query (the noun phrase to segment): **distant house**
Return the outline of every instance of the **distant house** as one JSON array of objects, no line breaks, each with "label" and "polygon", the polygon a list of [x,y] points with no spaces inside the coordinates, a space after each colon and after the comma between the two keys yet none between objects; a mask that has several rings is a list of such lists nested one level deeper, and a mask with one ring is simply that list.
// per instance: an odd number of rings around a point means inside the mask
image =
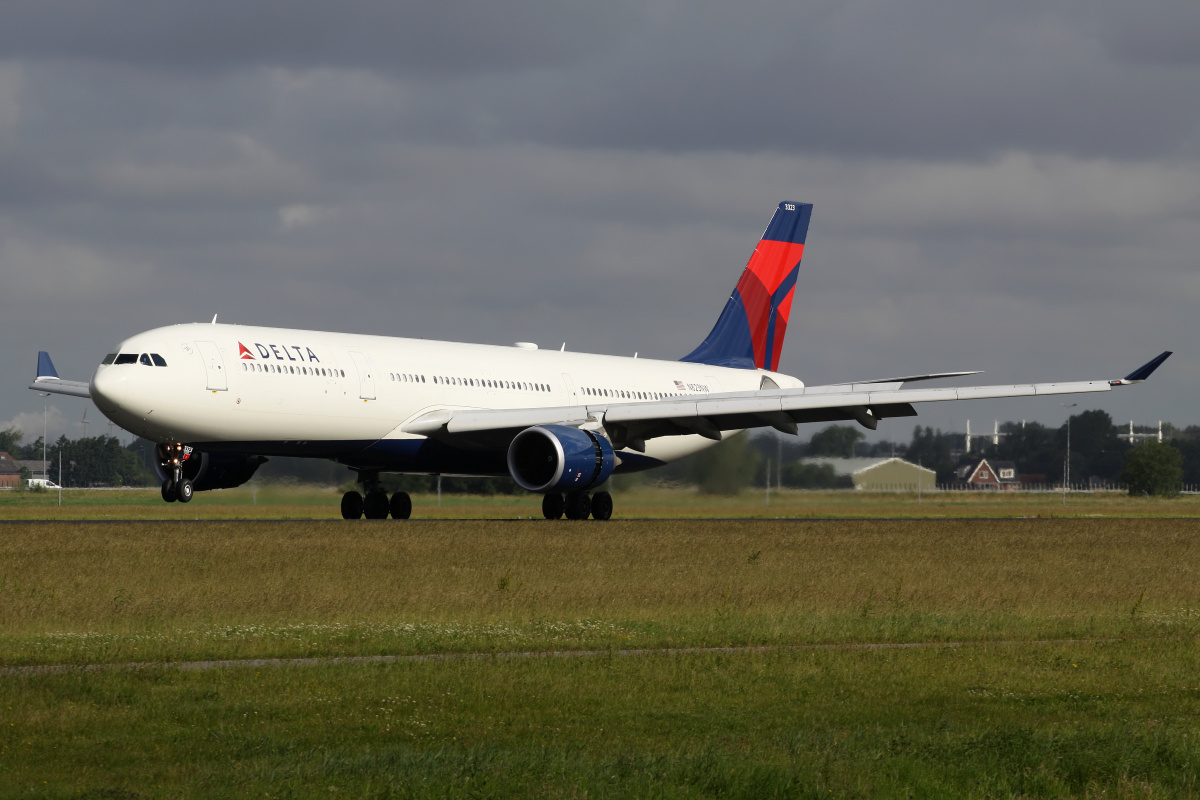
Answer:
[{"label": "distant house", "polygon": [[18,460],[15,462],[19,468],[24,468],[29,470],[31,478],[36,478],[43,479],[47,477],[46,470],[47,464],[40,459],[32,460]]},{"label": "distant house", "polygon": [[920,488],[931,490],[936,488],[936,472],[899,458],[839,458],[815,457],[802,459],[807,464],[831,466],[837,475],[846,475],[850,477],[856,489],[879,491],[916,491]]},{"label": "distant house", "polygon": [[14,459],[11,455],[5,452],[0,452],[0,488],[19,488],[20,484],[20,471],[21,467],[18,461]]},{"label": "distant house", "polygon": [[968,488],[1012,491],[1020,488],[1021,482],[1015,463],[1010,461],[990,461],[986,459],[981,459],[977,462],[971,462],[957,467],[956,476],[960,483],[966,484]]}]

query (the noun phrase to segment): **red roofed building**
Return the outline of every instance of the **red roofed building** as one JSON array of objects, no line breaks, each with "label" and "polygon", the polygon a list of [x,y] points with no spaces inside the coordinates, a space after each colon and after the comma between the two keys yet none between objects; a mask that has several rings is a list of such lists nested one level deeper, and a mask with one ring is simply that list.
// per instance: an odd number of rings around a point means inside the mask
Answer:
[{"label": "red roofed building", "polygon": [[20,485],[20,466],[16,460],[9,454],[5,452],[0,452],[0,488],[18,488]]},{"label": "red roofed building", "polygon": [[1020,488],[1020,480],[1015,463],[1008,461],[990,461],[985,458],[977,462],[973,462],[959,467],[956,472],[959,481],[966,484],[969,488],[1014,491]]}]

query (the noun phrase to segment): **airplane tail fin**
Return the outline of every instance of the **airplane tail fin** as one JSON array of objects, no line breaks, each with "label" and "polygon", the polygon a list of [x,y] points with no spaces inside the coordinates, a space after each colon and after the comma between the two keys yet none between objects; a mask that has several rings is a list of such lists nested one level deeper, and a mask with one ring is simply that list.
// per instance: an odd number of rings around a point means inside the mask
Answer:
[{"label": "airplane tail fin", "polygon": [[713,329],[704,341],[681,361],[748,369],[776,370],[786,331],[796,281],[812,210],[812,204],[782,202],[778,207]]}]

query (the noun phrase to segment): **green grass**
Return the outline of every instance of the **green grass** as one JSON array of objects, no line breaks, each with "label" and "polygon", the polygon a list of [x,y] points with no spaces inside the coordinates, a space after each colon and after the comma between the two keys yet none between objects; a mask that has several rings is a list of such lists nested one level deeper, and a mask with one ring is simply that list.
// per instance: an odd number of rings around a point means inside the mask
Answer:
[{"label": "green grass", "polygon": [[[0,661],[7,665],[110,664],[102,671],[0,673],[0,797],[128,798],[137,797],[1191,797],[1200,771],[1200,580],[1200,523],[1189,520],[1084,519],[964,520],[883,521],[419,522],[413,524],[317,522],[36,523],[0,527]],[[582,657],[483,658],[185,671],[119,664],[210,658],[538,652],[582,649],[610,652]],[[776,650],[619,656],[618,649],[772,644]],[[964,643],[911,649],[854,649],[863,643]]]},{"label": "green grass", "polygon": [[1164,640],[1043,646],[979,646],[954,650],[789,653],[437,663],[187,673],[159,672],[20,676],[0,683],[8,723],[0,738],[0,795],[56,797],[817,797],[1191,797],[1200,763],[1196,650],[1191,642]]}]

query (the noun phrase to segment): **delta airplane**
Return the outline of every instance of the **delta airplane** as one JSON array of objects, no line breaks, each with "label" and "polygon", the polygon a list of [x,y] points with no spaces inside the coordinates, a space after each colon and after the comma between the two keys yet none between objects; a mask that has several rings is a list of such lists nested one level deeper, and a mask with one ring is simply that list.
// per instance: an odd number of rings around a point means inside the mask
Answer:
[{"label": "delta airplane", "polygon": [[363,492],[348,491],[340,501],[343,518],[408,519],[413,506],[407,493],[386,494],[380,483],[381,472],[512,477],[523,489],[543,494],[542,511],[547,519],[609,519],[614,508],[610,493],[596,490],[613,474],[654,468],[698,451],[744,429],[766,426],[793,435],[801,423],[852,420],[872,430],[885,418],[916,416],[914,404],[940,401],[1099,392],[1145,380],[1171,353],[1166,351],[1122,379],[1064,383],[904,389],[906,383],[975,374],[971,372],[939,373],[813,386],[777,371],[813,205],[781,202],[710,334],[680,362],[549,351],[525,342],[509,347],[224,324],[184,324],[150,330],[127,339],[101,361],[89,383],[60,380],[46,351],[39,354],[35,391],[90,398],[110,421],[155,443],[164,501],[190,502],[194,492],[241,485],[272,455],[330,459],[355,471]]}]

